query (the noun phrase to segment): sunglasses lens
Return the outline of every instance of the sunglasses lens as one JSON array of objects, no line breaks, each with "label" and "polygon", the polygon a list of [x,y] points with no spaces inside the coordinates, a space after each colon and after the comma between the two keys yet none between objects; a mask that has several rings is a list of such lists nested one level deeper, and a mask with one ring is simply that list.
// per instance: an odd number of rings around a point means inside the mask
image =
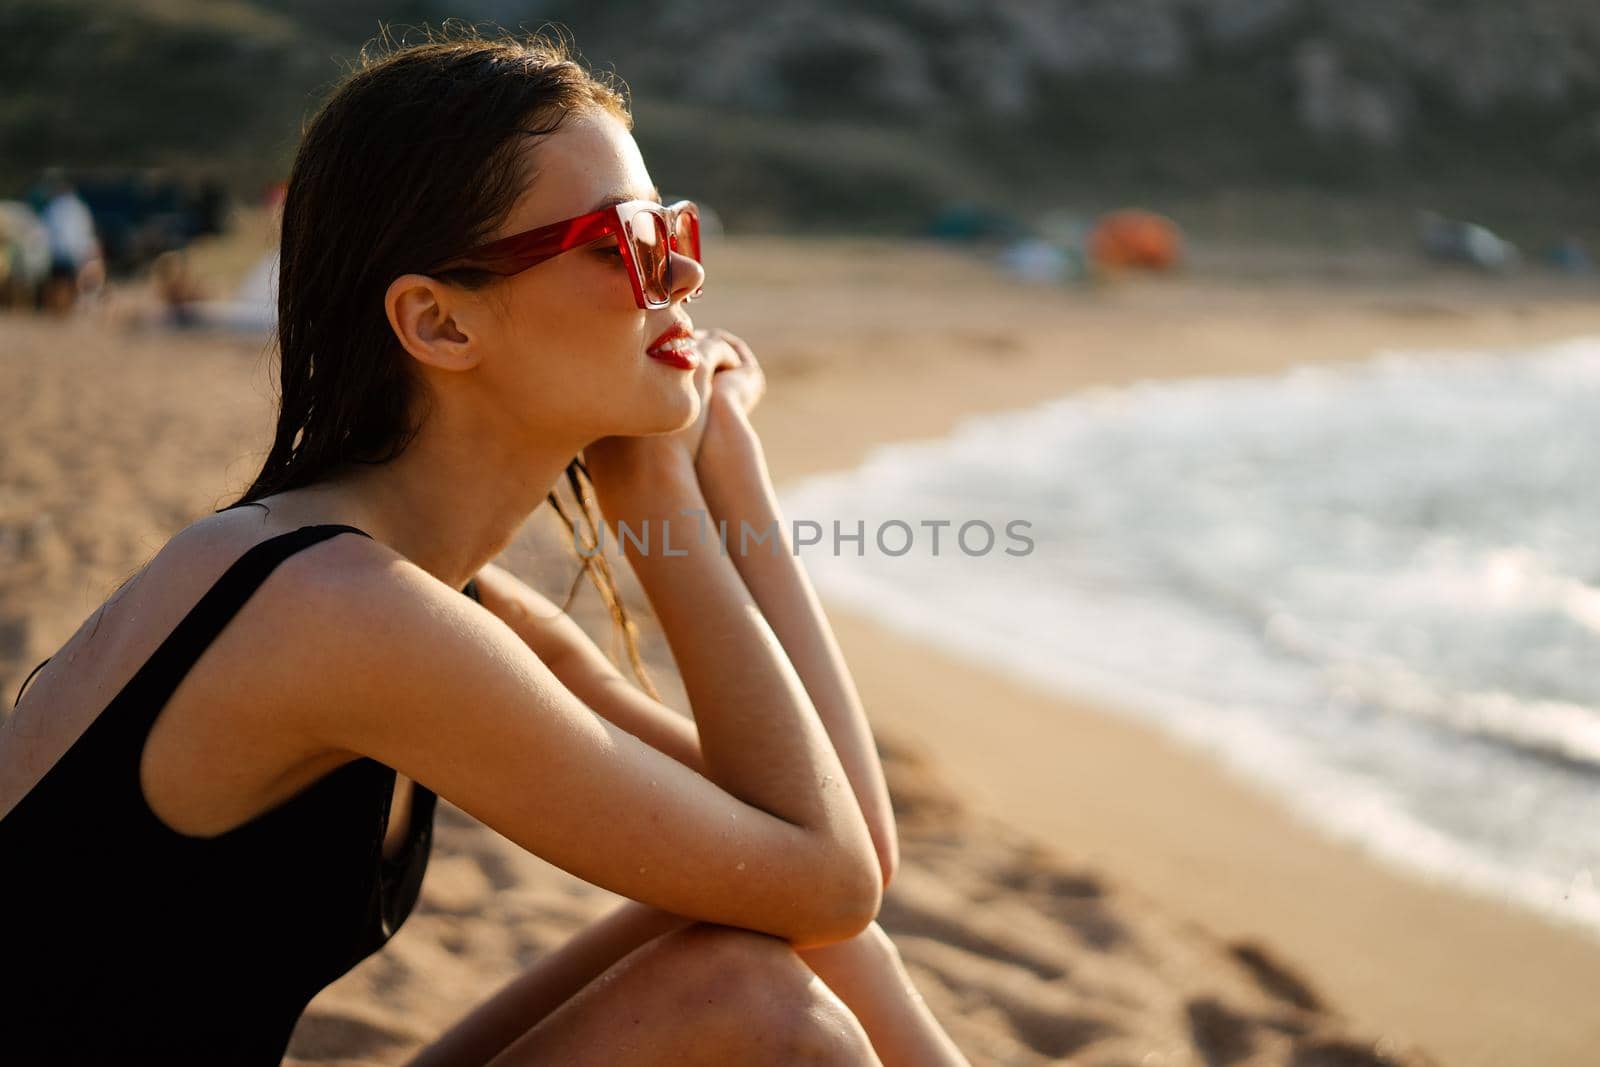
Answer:
[{"label": "sunglasses lens", "polygon": [[697,218],[688,210],[682,210],[677,215],[674,236],[675,247],[679,253],[700,261]]},{"label": "sunglasses lens", "polygon": [[[691,203],[686,202],[676,213],[673,241],[676,251],[703,264],[700,239],[700,226],[697,208]],[[703,285],[690,295],[697,297],[703,293]]]},{"label": "sunglasses lens", "polygon": [[670,250],[666,220],[654,211],[637,211],[629,221],[629,234],[638,269],[640,282],[647,301],[658,306],[667,303],[670,297]]}]

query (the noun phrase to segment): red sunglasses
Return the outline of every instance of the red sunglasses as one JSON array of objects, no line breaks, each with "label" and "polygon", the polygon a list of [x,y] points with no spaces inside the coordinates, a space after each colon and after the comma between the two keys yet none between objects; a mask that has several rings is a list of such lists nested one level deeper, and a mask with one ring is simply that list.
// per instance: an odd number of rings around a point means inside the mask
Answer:
[{"label": "red sunglasses", "polygon": [[[665,206],[655,201],[639,199],[610,205],[589,213],[525,231],[475,247],[435,269],[437,273],[453,270],[479,270],[502,276],[514,275],[556,256],[608,236],[615,235],[639,309],[658,309],[670,305],[672,296],[671,253],[678,252],[702,263],[698,206],[688,199]],[[703,285],[690,294],[690,298],[702,295]]]}]

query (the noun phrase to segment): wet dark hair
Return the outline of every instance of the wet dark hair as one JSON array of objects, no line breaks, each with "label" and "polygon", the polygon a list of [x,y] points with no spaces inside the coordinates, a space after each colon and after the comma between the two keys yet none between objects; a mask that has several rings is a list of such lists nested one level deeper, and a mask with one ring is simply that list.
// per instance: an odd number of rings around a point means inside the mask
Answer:
[{"label": "wet dark hair", "polygon": [[[572,112],[607,111],[633,128],[624,91],[586,69],[563,41],[543,36],[486,38],[458,28],[411,46],[385,41],[363,49],[351,73],[338,85],[305,130],[288,180],[283,207],[277,315],[280,398],[274,441],[255,480],[227,510],[324,479],[348,463],[382,464],[399,456],[418,432],[420,384],[387,319],[383,301],[389,284],[401,274],[426,271],[486,239],[502,222],[524,188],[526,148],[559,129]],[[588,574],[622,634],[635,676],[655,696],[638,654],[636,635],[603,552],[595,551],[599,527],[583,462],[575,456],[565,475],[584,522],[583,566],[566,596],[569,607],[583,575]],[[577,546],[578,528],[553,490],[548,498]],[[474,286],[488,277],[453,271],[451,280]]]}]

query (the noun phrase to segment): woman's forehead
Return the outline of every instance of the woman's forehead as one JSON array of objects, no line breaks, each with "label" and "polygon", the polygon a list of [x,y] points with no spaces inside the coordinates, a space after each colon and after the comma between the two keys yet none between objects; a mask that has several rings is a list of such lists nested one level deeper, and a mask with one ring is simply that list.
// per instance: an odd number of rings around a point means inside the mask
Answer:
[{"label": "woman's forehead", "polygon": [[606,112],[583,112],[571,114],[558,131],[539,140],[527,153],[524,171],[528,181],[501,229],[510,234],[590,212],[613,194],[627,194],[648,200],[654,186],[636,143],[620,120]]}]

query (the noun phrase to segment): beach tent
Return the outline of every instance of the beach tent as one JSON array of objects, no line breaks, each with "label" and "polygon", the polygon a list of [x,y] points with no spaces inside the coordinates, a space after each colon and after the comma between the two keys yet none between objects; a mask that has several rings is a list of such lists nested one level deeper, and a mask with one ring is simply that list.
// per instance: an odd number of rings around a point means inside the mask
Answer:
[{"label": "beach tent", "polygon": [[1177,267],[1182,257],[1182,237],[1178,226],[1169,218],[1147,211],[1130,209],[1113,212],[1102,217],[1091,231],[1088,238],[1089,255],[1096,267],[1113,270],[1131,268],[1167,270]]}]

